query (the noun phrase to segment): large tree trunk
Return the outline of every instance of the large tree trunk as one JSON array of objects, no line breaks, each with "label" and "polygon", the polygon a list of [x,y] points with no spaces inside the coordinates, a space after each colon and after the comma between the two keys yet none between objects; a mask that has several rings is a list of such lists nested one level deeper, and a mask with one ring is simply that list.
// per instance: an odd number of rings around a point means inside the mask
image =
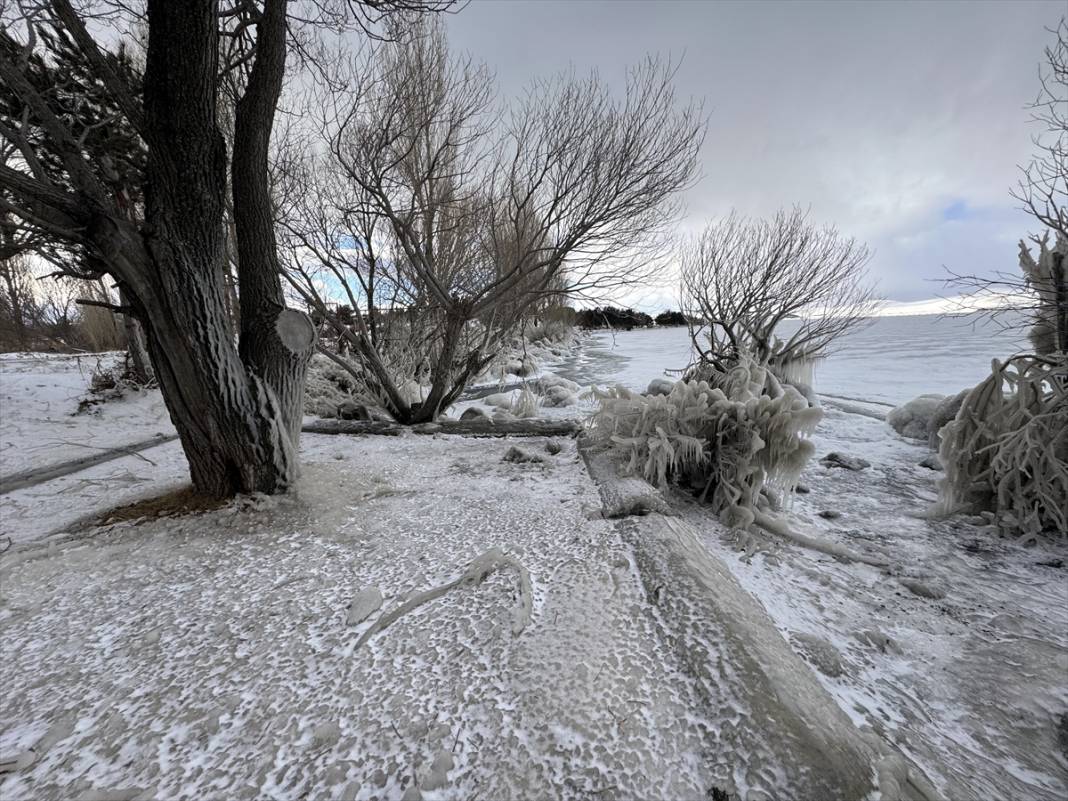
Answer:
[{"label": "large tree trunk", "polygon": [[[300,358],[276,361],[283,353],[242,337],[247,364],[242,359],[231,335],[225,303],[223,221],[226,161],[225,147],[217,125],[217,3],[192,0],[151,0],[148,5],[149,41],[144,97],[147,150],[145,246],[124,248],[136,260],[142,257],[149,265],[130,264],[127,286],[146,326],[152,365],[188,460],[196,489],[219,497],[241,492],[276,492],[285,490],[296,476],[297,441],[291,427],[294,399],[302,387],[303,371],[292,366]],[[303,350],[311,353],[312,337],[282,308],[261,309],[250,303],[248,317],[291,354]]]},{"label": "large tree trunk", "polygon": [[231,176],[240,291],[240,351],[243,360],[255,374],[261,376],[276,397],[284,425],[293,444],[297,446],[303,414],[303,391],[306,372],[316,338],[315,328],[307,314],[286,308],[277,251],[268,166],[269,145],[276,106],[281,92],[286,56],[286,0],[266,0],[257,29],[257,55],[245,92],[236,106],[234,141]]}]

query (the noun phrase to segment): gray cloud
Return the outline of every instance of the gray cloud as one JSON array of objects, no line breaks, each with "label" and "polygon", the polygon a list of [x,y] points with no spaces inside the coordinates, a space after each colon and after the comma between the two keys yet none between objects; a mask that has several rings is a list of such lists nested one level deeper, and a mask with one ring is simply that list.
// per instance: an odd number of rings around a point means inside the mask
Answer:
[{"label": "gray cloud", "polygon": [[[1024,106],[1037,92],[1037,66],[1052,27],[1068,9],[1064,0],[968,3],[646,2],[478,0],[448,20],[452,44],[494,68],[505,96],[519,94],[530,79],[573,67],[582,72],[597,68],[604,79],[621,84],[626,66],[653,52],[682,59],[677,81],[681,94],[705,99],[711,124],[703,155],[703,179],[689,194],[684,230],[692,230],[733,207],[746,214],[765,215],[795,202],[811,208],[813,218],[868,242],[876,252],[871,267],[885,295],[901,301],[939,295],[943,264],[963,273],[1014,269],[1018,239],[1034,228],[1008,195],[1019,165],[1031,155],[1029,116]],[[674,298],[672,286],[650,288],[645,305],[660,306]]]}]

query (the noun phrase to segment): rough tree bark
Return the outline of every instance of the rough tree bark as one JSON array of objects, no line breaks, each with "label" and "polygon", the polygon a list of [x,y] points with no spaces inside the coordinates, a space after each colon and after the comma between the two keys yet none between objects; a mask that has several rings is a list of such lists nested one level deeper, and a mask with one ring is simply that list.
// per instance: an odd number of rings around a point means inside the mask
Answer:
[{"label": "rough tree bark", "polygon": [[317,334],[308,315],[286,308],[281,280],[268,167],[269,145],[275,111],[282,88],[286,55],[286,0],[267,0],[258,28],[256,59],[245,92],[236,106],[233,160],[231,170],[240,292],[240,351],[243,361],[256,374],[262,376],[277,399],[282,421],[295,449],[299,440],[305,375]]},{"label": "rough tree bark", "polygon": [[[223,219],[227,159],[216,119],[218,46],[216,3],[155,0],[148,5],[149,41],[145,85],[144,131],[149,148],[146,181],[145,249],[148,269],[131,268],[128,289],[146,324],[152,363],[190,465],[192,479],[198,490],[217,496],[253,491],[273,493],[284,490],[296,476],[297,440],[291,425],[294,397],[299,395],[315,335],[307,316],[276,306],[260,310],[251,299],[243,315],[241,355],[233,344],[225,305]],[[264,16],[251,85],[255,83],[262,58],[273,66],[279,44],[272,27],[284,26],[284,0],[268,3],[275,17]],[[246,266],[253,300],[270,297],[257,282],[260,273],[274,268],[263,258]],[[256,194],[245,202],[245,218],[263,213],[264,198]],[[274,100],[253,103],[259,115],[273,117]],[[242,152],[245,163],[253,169],[257,159]]]},{"label": "rough tree bark", "polygon": [[[52,0],[48,12],[75,40],[146,145],[144,221],[128,220],[87,159],[77,131],[51,107],[45,94],[28,79],[21,48],[8,41],[0,56],[0,80],[24,108],[17,118],[9,116],[3,134],[29,156],[24,171],[0,163],[0,186],[17,204],[13,211],[45,232],[85,251],[81,277],[111,273],[145,327],[150,358],[167,407],[181,439],[196,490],[222,498],[240,492],[281,492],[291,485],[297,471],[296,443],[284,410],[292,405],[292,382],[274,382],[268,357],[243,363],[231,332],[225,306],[223,228],[227,158],[218,123],[219,9],[217,0],[148,0],[149,42],[141,105],[133,89],[114,73],[68,0]],[[292,350],[312,350],[311,324],[295,313],[276,310],[272,322]],[[33,140],[9,126],[32,118],[54,157],[46,166],[33,155]],[[273,61],[279,39],[268,35],[255,57]],[[285,0],[275,1],[284,16]]]},{"label": "rough tree bark", "polygon": [[[184,448],[196,489],[214,495],[284,491],[295,477],[304,374],[315,345],[315,330],[308,316],[286,308],[280,280],[267,159],[272,126],[285,72],[288,24],[341,27],[400,11],[445,10],[450,0],[354,0],[350,3],[315,3],[312,19],[287,18],[287,0],[238,1],[220,9],[219,0],[147,0],[148,46],[142,93],[131,85],[132,77],[115,68],[70,0],[27,4],[20,25],[42,19],[69,34],[113,114],[124,118],[146,147],[143,220],[130,219],[116,199],[110,175],[83,145],[92,123],[67,112],[48,71],[54,68],[47,56],[38,58],[31,29],[21,40],[0,30],[0,82],[7,100],[0,136],[22,155],[15,164],[0,163],[0,202],[27,227],[85,257],[68,272],[79,279],[111,274],[132,313],[143,325],[150,361]],[[228,159],[220,114],[221,68],[238,70],[232,156]],[[220,25],[241,42],[221,65]],[[228,169],[233,202],[229,248],[225,229]],[[228,289],[229,262],[237,263],[239,303]],[[438,391],[431,406],[447,404],[451,395]],[[232,321],[240,317],[236,338]]]}]

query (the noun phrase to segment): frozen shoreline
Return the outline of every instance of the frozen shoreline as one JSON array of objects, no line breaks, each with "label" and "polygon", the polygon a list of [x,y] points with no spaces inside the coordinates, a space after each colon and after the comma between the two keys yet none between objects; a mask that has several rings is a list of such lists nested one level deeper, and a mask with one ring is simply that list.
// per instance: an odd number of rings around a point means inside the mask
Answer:
[{"label": "frozen shoreline", "polygon": [[[455,767],[424,798],[463,798],[492,789],[502,797],[519,797],[533,786],[555,786],[568,798],[615,785],[621,797],[652,797],[667,787],[687,798],[723,785],[724,767],[745,756],[723,752],[710,759],[706,742],[723,722],[701,710],[693,680],[657,631],[672,622],[650,605],[632,546],[596,514],[597,494],[572,448],[529,464],[501,461],[508,447],[539,448],[527,441],[474,441],[450,437],[353,438],[304,436],[305,480],[293,499],[244,500],[201,515],[103,527],[89,539],[56,540],[0,557],[4,588],[0,627],[10,693],[0,708],[0,760],[44,741],[49,752],[0,783],[16,797],[65,790],[141,788],[147,797],[171,797],[183,787],[278,795],[335,788],[360,798],[399,797],[413,782],[435,784],[433,762],[448,750]],[[1058,716],[1068,712],[1068,590],[1062,553],[1048,545],[1022,548],[964,520],[930,523],[921,514],[934,495],[935,473],[918,465],[926,450],[893,434],[876,406],[830,402],[814,438],[819,456],[833,449],[869,460],[873,467],[858,473],[810,464],[789,509],[796,528],[808,534],[887,558],[889,571],[846,563],[772,539],[739,539],[681,495],[671,501],[705,548],[767,612],[780,634],[854,723],[897,745],[950,798],[1023,797],[1054,800],[1068,792],[1068,759],[1057,739]],[[5,534],[24,543],[86,514],[187,484],[179,444],[170,444],[0,498]],[[513,641],[506,624],[518,596],[509,570],[410,613],[370,644],[369,663],[353,660],[345,607],[368,585],[381,588],[387,610],[412,593],[455,579],[473,557],[495,546],[517,556],[533,583],[532,627]],[[31,413],[4,417],[4,454],[60,453],[61,444],[34,441],[66,408],[56,403],[38,423]],[[98,437],[132,436],[143,419],[118,402],[98,415],[71,418]],[[569,367],[609,364],[594,342],[543,368],[565,374]],[[784,791],[772,772],[753,766],[754,784],[735,776],[732,787]],[[32,397],[47,373],[39,360],[14,373],[28,377],[15,385]],[[350,706],[353,697],[387,709],[383,717]],[[621,364],[644,387],[641,358]],[[267,707],[261,715],[246,700],[241,681]],[[474,685],[501,695],[473,702]],[[294,695],[282,689],[294,669],[300,677]],[[264,734],[255,742],[241,733],[251,726]],[[128,408],[152,408],[139,396]],[[126,620],[113,612],[144,609]],[[55,698],[79,699],[59,710]],[[132,753],[137,770],[120,767]],[[549,411],[577,415],[582,406]]]}]

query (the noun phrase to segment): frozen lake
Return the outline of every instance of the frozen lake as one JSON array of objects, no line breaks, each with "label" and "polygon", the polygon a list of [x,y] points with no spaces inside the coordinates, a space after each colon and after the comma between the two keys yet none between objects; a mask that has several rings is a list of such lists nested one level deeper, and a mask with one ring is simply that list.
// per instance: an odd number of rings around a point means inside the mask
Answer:
[{"label": "frozen lake", "polygon": [[[948,317],[930,315],[875,318],[869,325],[842,338],[835,351],[816,367],[816,390],[821,393],[897,405],[925,393],[953,394],[977,383],[988,374],[992,358],[1003,359],[1025,348],[1027,340],[1023,330],[1006,330],[977,314]],[[651,379],[685,368],[690,359],[690,341],[685,327],[612,332],[606,331],[591,332],[588,344],[555,371],[581,384],[619,384],[642,391]]]}]

